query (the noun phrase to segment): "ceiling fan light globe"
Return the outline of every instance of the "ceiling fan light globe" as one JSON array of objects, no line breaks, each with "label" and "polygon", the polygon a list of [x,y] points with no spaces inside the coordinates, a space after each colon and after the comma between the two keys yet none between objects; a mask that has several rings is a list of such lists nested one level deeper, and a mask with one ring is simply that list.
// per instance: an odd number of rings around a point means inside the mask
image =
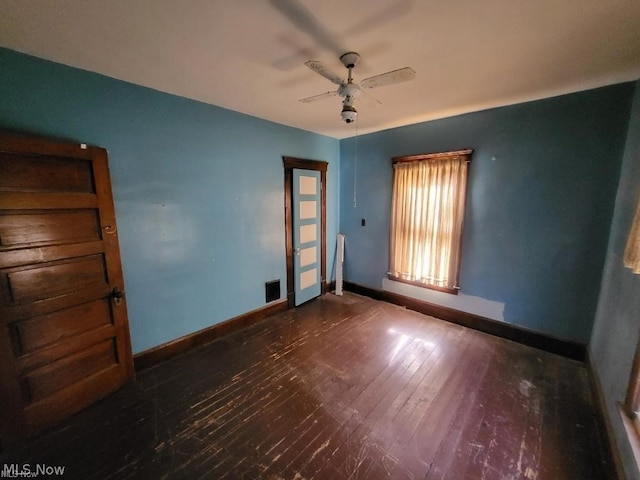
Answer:
[{"label": "ceiling fan light globe", "polygon": [[341,117],[344,122],[349,124],[355,121],[357,117],[357,110],[352,106],[348,105],[344,105],[344,106],[341,112]]}]

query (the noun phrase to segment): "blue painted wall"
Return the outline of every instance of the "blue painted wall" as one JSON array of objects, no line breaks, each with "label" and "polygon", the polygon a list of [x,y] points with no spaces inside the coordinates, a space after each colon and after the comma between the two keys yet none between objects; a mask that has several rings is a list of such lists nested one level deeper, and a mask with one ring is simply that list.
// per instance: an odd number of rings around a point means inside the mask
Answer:
[{"label": "blue painted wall", "polygon": [[624,400],[630,375],[633,358],[640,331],[640,275],[633,275],[630,270],[623,267],[623,256],[628,234],[631,227],[636,206],[640,198],[640,80],[636,87],[615,208],[596,318],[590,346],[594,368],[598,375],[606,401],[611,423],[614,429],[619,450],[629,479],[640,479],[640,475],[632,455],[620,417],[617,404]]},{"label": "blue painted wall", "polygon": [[[264,281],[285,278],[282,154],[328,161],[328,273],[333,279],[335,235],[339,229],[346,234],[346,279],[376,288],[382,287],[388,264],[388,238],[393,156],[474,147],[460,281],[466,309],[480,314],[502,304],[504,321],[568,339],[588,342],[595,317],[590,346],[628,477],[639,478],[617,411],[617,402],[624,398],[640,325],[640,278],[622,267],[624,245],[640,190],[640,83],[626,84],[410,126],[340,141],[20,54],[0,48],[0,127],[102,146],[108,148],[134,351],[142,351],[264,305]],[[455,307],[455,301],[430,298]]]},{"label": "blue painted wall", "polygon": [[[340,229],[346,236],[345,279],[374,288],[382,288],[388,267],[389,232],[392,179],[391,158],[396,156],[471,148],[475,150],[470,170],[470,182],[464,234],[461,273],[461,296],[504,306],[503,318],[495,319],[562,338],[588,343],[592,329],[619,175],[634,84],[623,84],[610,87],[418,124],[358,137],[357,163],[355,156],[356,138],[341,141],[341,194]],[[355,171],[357,204],[353,204]],[[360,227],[361,218],[366,218],[366,227]],[[485,314],[485,309],[471,313]]]},{"label": "blue painted wall", "polygon": [[[334,245],[338,227],[339,201],[339,141],[282,125],[6,50],[0,48],[0,127],[101,146],[108,149],[134,352],[138,352],[265,305],[264,282],[281,278],[283,299],[286,294],[283,173],[282,155],[328,161],[327,200],[327,245]],[[327,272],[333,272],[335,249],[328,248]]]},{"label": "blue painted wall", "polygon": [[[586,343],[590,336],[604,260],[634,84],[621,85],[395,129],[340,141],[6,50],[0,49],[0,126],[102,146],[109,150],[134,350],[138,352],[264,305],[264,281],[285,277],[282,174],[282,154],[329,161],[328,187],[327,272],[333,278],[335,235],[339,229],[347,235],[346,279],[380,289],[388,266],[388,236],[393,156],[474,147],[463,249],[460,296],[504,306],[500,320],[553,335]],[[356,142],[359,146],[357,165],[357,205],[353,205]],[[479,303],[471,301],[466,310],[485,315]],[[360,218],[367,218],[367,227],[360,227]]]}]

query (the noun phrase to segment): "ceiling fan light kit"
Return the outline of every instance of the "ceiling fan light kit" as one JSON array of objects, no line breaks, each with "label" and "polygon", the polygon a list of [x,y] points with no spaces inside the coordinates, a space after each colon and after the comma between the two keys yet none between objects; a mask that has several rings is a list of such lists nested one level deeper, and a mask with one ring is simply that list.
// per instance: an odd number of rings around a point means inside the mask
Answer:
[{"label": "ceiling fan light kit", "polygon": [[343,108],[341,112],[341,117],[344,122],[349,123],[350,123],[356,120],[357,116],[357,110],[351,105],[347,105],[346,102],[346,98],[344,103],[343,101]]},{"label": "ceiling fan light kit", "polygon": [[359,84],[354,82],[352,76],[352,70],[360,62],[360,55],[355,52],[347,52],[340,56],[340,60],[348,71],[348,78],[344,80],[325,66],[322,62],[310,60],[304,63],[308,68],[327,79],[338,86],[337,90],[301,99],[300,102],[307,103],[337,95],[343,98],[343,107],[341,113],[341,117],[344,122],[349,124],[355,121],[357,117],[357,111],[354,105],[355,100],[360,96],[366,94],[366,90],[411,80],[415,77],[415,71],[409,67],[402,68],[364,79]]}]

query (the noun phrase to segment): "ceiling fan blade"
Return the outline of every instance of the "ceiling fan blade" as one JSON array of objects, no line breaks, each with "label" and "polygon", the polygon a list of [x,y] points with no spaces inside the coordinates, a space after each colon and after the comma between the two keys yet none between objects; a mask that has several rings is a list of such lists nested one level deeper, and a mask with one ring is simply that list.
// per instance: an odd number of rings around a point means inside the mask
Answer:
[{"label": "ceiling fan blade", "polygon": [[312,102],[326,98],[337,95],[337,91],[330,91],[325,93],[301,99],[298,101],[304,103],[308,103]]},{"label": "ceiling fan blade", "polygon": [[368,99],[377,102],[377,104],[381,105],[382,103],[380,100],[365,90],[361,89],[361,91],[365,99]]},{"label": "ceiling fan blade", "polygon": [[341,78],[326,67],[322,62],[316,61],[308,61],[304,64],[316,73],[326,78],[335,84],[340,85],[344,83],[343,79]]},{"label": "ceiling fan blade", "polygon": [[415,77],[415,71],[409,67],[399,69],[374,76],[365,79],[360,82],[360,86],[363,88],[376,88],[382,86],[398,83],[411,80]]},{"label": "ceiling fan blade", "polygon": [[270,0],[270,3],[281,13],[290,20],[295,27],[312,38],[322,47],[330,51],[339,56],[343,54],[346,50],[335,40],[334,35],[325,28],[316,18],[299,0]]},{"label": "ceiling fan blade", "polygon": [[[410,12],[412,8],[412,0],[394,0],[391,4],[379,10],[373,12],[373,13],[356,24],[350,25],[346,32],[351,36],[357,35],[368,32],[392,21],[399,17],[403,16]],[[373,7],[368,7],[367,10],[373,10]]]}]

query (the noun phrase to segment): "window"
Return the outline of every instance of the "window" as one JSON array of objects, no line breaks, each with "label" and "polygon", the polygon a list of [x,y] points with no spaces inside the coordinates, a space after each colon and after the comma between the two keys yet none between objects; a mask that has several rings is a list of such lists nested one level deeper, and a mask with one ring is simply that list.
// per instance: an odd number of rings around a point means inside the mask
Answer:
[{"label": "window", "polygon": [[451,152],[393,158],[393,182],[389,278],[452,293],[457,293],[463,223],[465,206],[468,165],[471,159],[472,149]]}]

